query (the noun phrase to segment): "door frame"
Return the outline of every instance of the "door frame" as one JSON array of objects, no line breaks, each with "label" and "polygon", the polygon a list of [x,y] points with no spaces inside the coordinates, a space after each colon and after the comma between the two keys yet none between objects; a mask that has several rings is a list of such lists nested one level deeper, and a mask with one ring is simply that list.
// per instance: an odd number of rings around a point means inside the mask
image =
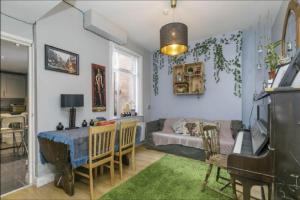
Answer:
[{"label": "door frame", "polygon": [[[15,35],[1,31],[1,40],[9,41],[14,43],[18,43],[20,44],[28,47],[29,62],[28,65],[28,78],[27,83],[28,83],[27,87],[28,91],[28,152],[28,159],[29,183],[28,185],[21,188],[17,189],[18,190],[32,185],[35,184],[36,179],[35,166],[35,150],[36,138],[35,133],[36,117],[35,119],[36,114],[35,110],[36,100],[36,92],[35,87],[36,79],[34,63],[34,45],[33,40],[32,40]],[[15,190],[12,191],[7,193],[3,195],[1,195],[1,197],[8,194],[17,191]]]}]

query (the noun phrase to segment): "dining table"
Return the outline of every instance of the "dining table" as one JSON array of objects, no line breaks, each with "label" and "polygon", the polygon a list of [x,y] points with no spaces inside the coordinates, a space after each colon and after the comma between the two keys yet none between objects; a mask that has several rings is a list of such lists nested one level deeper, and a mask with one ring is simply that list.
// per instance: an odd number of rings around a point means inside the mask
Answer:
[{"label": "dining table", "polygon": [[[53,164],[55,167],[55,175],[54,182],[55,186],[63,189],[70,196],[74,195],[75,190],[74,187],[75,178],[74,175],[74,169],[84,164],[88,163],[88,133],[89,127],[82,127],[73,129],[65,130],[60,130],[40,132],[38,135],[38,139],[40,148],[40,156],[42,164],[49,163]],[[141,143],[140,139],[141,133],[140,126],[137,127],[136,144]],[[118,149],[118,130],[116,133],[115,149]]]}]

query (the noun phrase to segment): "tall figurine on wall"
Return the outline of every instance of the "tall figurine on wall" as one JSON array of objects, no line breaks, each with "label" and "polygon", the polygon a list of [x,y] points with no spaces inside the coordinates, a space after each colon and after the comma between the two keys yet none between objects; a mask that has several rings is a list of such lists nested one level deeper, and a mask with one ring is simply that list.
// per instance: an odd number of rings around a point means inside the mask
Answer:
[{"label": "tall figurine on wall", "polygon": [[94,64],[92,64],[92,108],[93,112],[101,112],[106,111],[106,93],[105,74],[105,67],[100,65]]}]

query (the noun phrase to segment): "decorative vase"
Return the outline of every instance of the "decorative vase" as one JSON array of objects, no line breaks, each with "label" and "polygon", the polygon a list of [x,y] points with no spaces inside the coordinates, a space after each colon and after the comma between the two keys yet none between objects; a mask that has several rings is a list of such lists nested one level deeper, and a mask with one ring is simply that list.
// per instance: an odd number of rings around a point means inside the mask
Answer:
[{"label": "decorative vase", "polygon": [[272,70],[268,72],[269,74],[269,79],[273,80],[274,79],[276,75],[276,71],[274,70]]},{"label": "decorative vase", "polygon": [[64,127],[60,121],[59,123],[56,127],[56,130],[63,130],[64,128]]},{"label": "decorative vase", "polygon": [[93,119],[91,119],[89,124],[91,125],[89,126],[94,126],[94,122]]},{"label": "decorative vase", "polygon": [[86,120],[83,120],[82,125],[82,127],[87,127],[87,123]]}]

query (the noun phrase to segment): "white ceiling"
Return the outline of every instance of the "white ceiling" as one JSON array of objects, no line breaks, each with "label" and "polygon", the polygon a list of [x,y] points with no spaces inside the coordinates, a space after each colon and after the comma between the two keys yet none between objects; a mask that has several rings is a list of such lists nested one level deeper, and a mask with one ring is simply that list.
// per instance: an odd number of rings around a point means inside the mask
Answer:
[{"label": "white ceiling", "polygon": [[[178,0],[174,15],[175,21],[179,21],[188,25],[189,31],[189,40],[193,41],[215,35],[237,30],[242,30],[252,25],[256,25],[260,17],[265,19],[266,14],[270,13],[269,19],[274,19],[278,12],[282,1],[248,1],[244,0],[236,1],[198,1]],[[129,1],[110,1],[106,0],[96,1],[92,1],[68,0],[73,4],[84,11],[89,9],[93,9],[126,31],[130,39],[147,49],[153,51],[159,48],[159,29],[165,24],[173,21],[172,12],[170,8],[170,1],[166,0],[145,1],[141,0]],[[51,9],[61,2],[60,0],[36,1],[22,0],[24,1],[1,0],[1,12],[12,16],[30,23],[33,23],[44,15]],[[163,13],[166,9],[169,11],[167,16]]]},{"label": "white ceiling", "polygon": [[29,60],[28,59],[28,47],[20,45],[21,46],[16,46],[16,44],[8,41],[1,40],[1,71],[6,71],[20,73],[27,73]]},{"label": "white ceiling", "polygon": [[44,15],[59,3],[61,2],[61,0],[57,0],[45,1],[37,0],[33,1],[27,0],[18,0],[20,1],[14,0],[1,0],[1,13],[3,13],[14,17],[22,20],[29,23],[33,23]]},{"label": "white ceiling", "polygon": [[[274,19],[278,12],[282,1],[196,1],[178,0],[175,12],[175,21],[179,21],[188,25],[189,31],[189,41],[197,40],[211,36],[245,28],[257,24],[259,17],[265,16],[270,11],[270,19]],[[89,9],[94,9],[99,13],[128,32],[129,38],[147,49],[151,51],[159,49],[159,30],[163,25],[172,21],[172,13],[170,7],[170,1],[70,1],[77,7],[85,11]],[[169,15],[163,15],[164,9],[169,9]]]}]

